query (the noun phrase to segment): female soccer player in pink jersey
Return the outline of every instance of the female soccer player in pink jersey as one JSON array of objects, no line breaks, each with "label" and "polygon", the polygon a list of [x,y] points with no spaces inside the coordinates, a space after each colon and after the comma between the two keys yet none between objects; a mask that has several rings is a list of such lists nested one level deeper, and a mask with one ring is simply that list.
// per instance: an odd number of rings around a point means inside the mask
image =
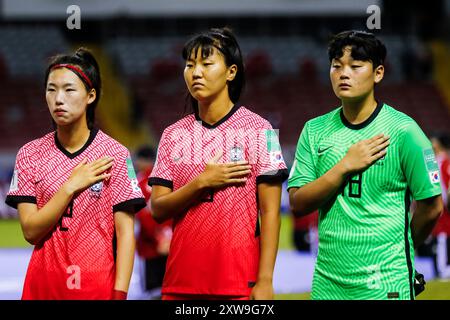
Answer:
[{"label": "female soccer player in pink jersey", "polygon": [[134,214],[146,205],[138,185],[128,150],[94,126],[95,110],[101,94],[101,82],[98,64],[90,52],[81,48],[72,55],[55,56],[48,66],[45,77],[46,99],[56,130],[23,146],[18,153],[13,177],[6,202],[18,209],[21,226],[26,240],[35,246],[28,268],[23,289],[22,299],[126,299],[133,266],[135,242],[134,237]]},{"label": "female soccer player in pink jersey", "polygon": [[152,214],[158,222],[174,217],[174,229],[162,291],[163,299],[273,299],[273,271],[277,252],[280,222],[279,212],[282,182],[288,177],[277,135],[268,121],[237,103],[244,84],[244,68],[240,48],[232,32],[225,28],[211,30],[196,35],[185,44],[182,55],[186,62],[184,76],[193,109],[192,113],[165,129],[158,147],[157,159],[148,183],[153,186],[151,198]]}]

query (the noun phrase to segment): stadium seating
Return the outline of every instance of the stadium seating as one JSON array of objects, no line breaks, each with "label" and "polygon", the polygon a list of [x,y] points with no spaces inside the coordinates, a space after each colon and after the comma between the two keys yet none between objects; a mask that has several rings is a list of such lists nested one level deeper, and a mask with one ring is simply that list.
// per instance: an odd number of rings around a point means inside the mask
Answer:
[{"label": "stadium seating", "polygon": [[15,26],[3,26],[0,29],[0,43],[3,43],[0,47],[0,52],[3,57],[8,68],[9,74],[14,77],[40,77],[42,73],[48,58],[54,54],[67,51],[69,47],[67,42],[57,27],[53,26],[45,26],[31,27],[25,26],[21,27]]},{"label": "stadium seating", "polygon": [[[339,105],[329,83],[329,68],[326,46],[315,39],[301,36],[279,37],[244,37],[240,39],[248,73],[248,80],[241,102],[268,119],[275,128],[280,128],[280,139],[284,148],[293,149],[303,126],[308,119],[324,113]],[[20,145],[52,129],[51,122],[46,106],[42,80],[46,57],[57,52],[66,51],[69,47],[66,41],[56,28],[47,27],[33,28],[10,27],[0,30],[0,41],[5,44],[0,49],[0,56],[4,62],[5,72],[9,75],[2,84],[0,108],[9,112],[0,112],[0,150],[15,152]],[[104,47],[117,66],[125,81],[136,95],[143,111],[142,117],[153,127],[155,137],[159,137],[166,126],[180,118],[186,110],[186,89],[182,75],[183,63],[180,52],[185,39],[178,37],[166,37],[162,38],[117,36],[106,41]],[[437,130],[448,131],[449,111],[443,99],[433,83],[428,81],[404,81],[401,66],[402,50],[405,40],[393,35],[382,37],[389,50],[386,78],[377,90],[378,98],[413,117],[427,133]],[[408,39],[410,47],[420,46],[415,39]]]}]

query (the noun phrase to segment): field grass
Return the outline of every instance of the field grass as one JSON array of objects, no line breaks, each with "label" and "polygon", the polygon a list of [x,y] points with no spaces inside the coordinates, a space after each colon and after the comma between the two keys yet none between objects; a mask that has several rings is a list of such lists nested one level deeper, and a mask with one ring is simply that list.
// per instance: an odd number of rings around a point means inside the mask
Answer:
[{"label": "field grass", "polygon": [[450,279],[446,279],[448,280],[439,280],[427,281],[425,288],[426,288],[424,292],[422,292],[418,297],[417,295],[417,300],[450,300]]},{"label": "field grass", "polygon": [[[450,300],[450,280],[431,280],[426,283],[426,290],[416,297],[417,300]],[[310,300],[310,293],[308,292],[306,293],[284,294],[277,294],[275,297],[276,300]]]},{"label": "field grass", "polygon": [[[19,221],[17,220],[4,220],[0,219],[0,248],[17,248],[30,247],[30,245],[24,240]],[[426,290],[417,297],[418,300],[450,300],[450,281],[434,280],[429,280],[426,285]],[[290,250],[295,248],[292,242],[292,220],[290,215],[282,215],[282,221],[280,235],[279,250]],[[292,294],[277,294],[275,298],[278,300],[310,300],[310,293],[294,293]]]},{"label": "field grass", "polygon": [[304,293],[300,293],[288,294],[276,294],[275,296],[275,300],[310,300],[310,293],[308,292]]},{"label": "field grass", "polygon": [[0,219],[0,248],[19,248],[32,246],[24,239],[20,225],[19,221],[14,219]]},{"label": "field grass", "polygon": [[281,217],[281,226],[280,231],[279,246],[279,250],[289,250],[294,249],[293,238],[292,234],[293,222],[291,215],[287,214],[283,214]]}]

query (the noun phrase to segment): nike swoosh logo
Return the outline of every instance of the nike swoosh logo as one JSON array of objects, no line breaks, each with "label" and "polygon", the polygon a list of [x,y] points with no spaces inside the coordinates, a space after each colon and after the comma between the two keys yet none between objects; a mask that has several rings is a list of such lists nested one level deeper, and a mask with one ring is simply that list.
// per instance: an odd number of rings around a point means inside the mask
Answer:
[{"label": "nike swoosh logo", "polygon": [[333,147],[332,145],[330,146],[328,146],[324,148],[319,147],[318,149],[318,153],[319,155],[322,154],[327,150]]}]

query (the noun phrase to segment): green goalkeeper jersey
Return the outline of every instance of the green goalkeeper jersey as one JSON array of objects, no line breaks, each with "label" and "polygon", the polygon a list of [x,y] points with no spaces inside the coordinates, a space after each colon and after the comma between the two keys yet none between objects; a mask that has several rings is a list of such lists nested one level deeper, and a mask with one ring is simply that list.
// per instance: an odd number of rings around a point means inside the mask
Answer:
[{"label": "green goalkeeper jersey", "polygon": [[288,181],[288,188],[299,188],[317,179],[333,167],[344,157],[350,146],[359,141],[368,139],[380,133],[391,136],[386,155],[368,168],[349,177],[338,193],[319,210],[319,246],[312,287],[312,299],[414,299],[414,251],[410,227],[411,216],[409,211],[411,199],[420,200],[441,194],[439,171],[430,142],[414,120],[404,114],[385,104],[379,103],[372,115],[364,122],[354,126],[346,120],[341,107],[307,122],[304,127],[298,142],[295,158]]}]

